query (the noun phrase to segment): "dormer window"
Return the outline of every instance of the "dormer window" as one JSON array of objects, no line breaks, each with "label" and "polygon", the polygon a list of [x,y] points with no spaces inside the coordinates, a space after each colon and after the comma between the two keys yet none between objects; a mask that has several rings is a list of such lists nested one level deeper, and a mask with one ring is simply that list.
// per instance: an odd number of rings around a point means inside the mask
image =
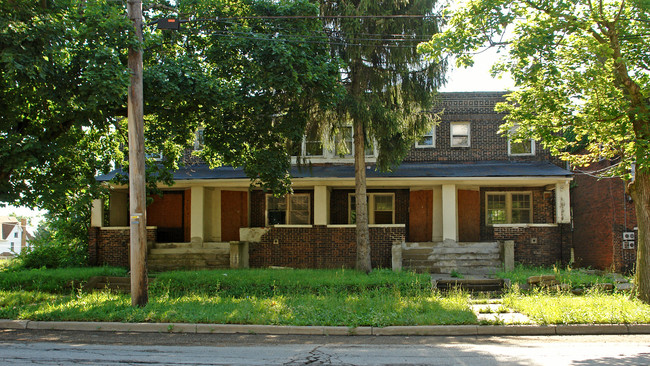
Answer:
[{"label": "dormer window", "polygon": [[342,126],[339,130],[335,137],[335,155],[342,157],[353,157],[353,130],[352,126]]}]

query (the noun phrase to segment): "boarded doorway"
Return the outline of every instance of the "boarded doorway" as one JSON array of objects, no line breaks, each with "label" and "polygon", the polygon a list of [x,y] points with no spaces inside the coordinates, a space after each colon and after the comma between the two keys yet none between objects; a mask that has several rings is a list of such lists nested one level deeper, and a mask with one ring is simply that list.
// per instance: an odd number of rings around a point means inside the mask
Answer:
[{"label": "boarded doorway", "polygon": [[409,227],[408,240],[411,242],[430,242],[432,239],[432,218],[433,196],[433,190],[422,190],[420,191],[410,191],[409,216]]},{"label": "boarded doorway", "polygon": [[184,242],[185,236],[185,195],[183,191],[167,191],[161,196],[157,195],[153,197],[153,202],[147,208],[147,226],[157,226],[156,241],[161,243],[170,242]]},{"label": "boarded doorway", "polygon": [[239,229],[242,227],[248,227],[248,192],[244,191],[221,191],[221,232],[222,241],[240,241]]},{"label": "boarded doorway", "polygon": [[458,216],[459,238],[459,242],[476,242],[480,241],[480,191],[464,190],[458,190]]}]

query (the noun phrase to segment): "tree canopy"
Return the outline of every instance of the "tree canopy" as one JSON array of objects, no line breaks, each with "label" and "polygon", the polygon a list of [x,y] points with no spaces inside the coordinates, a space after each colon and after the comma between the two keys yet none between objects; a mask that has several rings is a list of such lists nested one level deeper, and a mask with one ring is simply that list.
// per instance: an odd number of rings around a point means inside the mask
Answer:
[{"label": "tree canopy", "polygon": [[608,174],[618,175],[631,182],[628,189],[635,201],[639,230],[639,240],[637,260],[637,281],[640,297],[650,303],[650,270],[648,261],[650,216],[650,157],[647,152],[650,139],[650,53],[647,46],[650,35],[650,3],[646,0],[567,0],[551,2],[542,0],[470,0],[458,9],[448,12],[449,28],[444,33],[434,36],[432,40],[419,46],[420,51],[435,59],[454,56],[458,65],[471,66],[473,54],[487,47],[498,47],[504,56],[493,67],[493,73],[510,73],[517,87],[497,109],[508,113],[502,132],[510,134],[514,126],[519,127],[511,134],[515,139],[535,138],[554,153],[576,165],[584,165],[605,158],[611,159],[616,163]]},{"label": "tree canopy", "polygon": [[[163,1],[146,4],[144,54],[145,134],[148,154],[163,156],[161,161],[150,160],[147,166],[150,184],[160,181],[171,183],[171,171],[183,162],[184,148],[192,146],[197,128],[204,127],[204,147],[200,154],[211,165],[243,166],[255,183],[277,192],[287,192],[290,188],[288,179],[289,159],[285,141],[302,136],[306,122],[316,107],[326,108],[338,99],[338,64],[330,58],[326,44],[305,41],[305,34],[316,35],[323,30],[318,20],[245,19],[241,17],[279,15],[318,15],[318,6],[307,1],[244,1],[226,3],[219,1],[176,1],[172,6]],[[111,160],[118,166],[126,167],[126,94],[129,78],[126,62],[127,48],[135,42],[123,3],[104,0],[80,0],[40,1],[15,0],[0,3],[0,74],[3,85],[0,91],[0,132],[4,142],[0,148],[0,201],[32,206],[42,205],[50,193],[74,190],[78,183],[69,174],[95,175],[111,168]],[[160,31],[150,24],[161,16],[188,20],[179,31]],[[87,164],[79,160],[81,156],[89,158]],[[215,22],[216,17],[232,20]]]}]

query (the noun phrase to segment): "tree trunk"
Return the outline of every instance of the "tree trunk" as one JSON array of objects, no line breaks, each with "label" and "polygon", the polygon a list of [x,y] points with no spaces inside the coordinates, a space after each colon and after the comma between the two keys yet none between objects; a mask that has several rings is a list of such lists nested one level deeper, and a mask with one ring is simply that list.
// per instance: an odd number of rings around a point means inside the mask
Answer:
[{"label": "tree trunk", "polygon": [[364,137],[363,122],[356,119],[353,121],[354,137],[355,179],[356,220],[356,230],[357,252],[356,269],[368,273],[372,270],[371,259],[371,252],[369,239],[368,214],[368,206],[366,190],[365,142]]},{"label": "tree trunk", "polygon": [[638,239],[635,284],[638,298],[644,302],[650,305],[650,262],[649,258],[650,250],[650,236],[647,231],[650,226],[650,173],[642,169],[636,169],[635,176],[635,181],[630,192],[634,200],[635,204],[638,232]]}]

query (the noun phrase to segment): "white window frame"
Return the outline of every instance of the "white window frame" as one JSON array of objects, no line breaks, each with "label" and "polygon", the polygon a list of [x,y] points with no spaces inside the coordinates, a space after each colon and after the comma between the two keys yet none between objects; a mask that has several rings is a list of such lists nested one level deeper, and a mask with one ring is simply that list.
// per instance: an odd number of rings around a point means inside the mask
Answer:
[{"label": "white window frame", "polygon": [[[470,147],[471,145],[471,123],[469,122],[451,122],[450,125],[450,146],[453,147]],[[464,135],[454,135],[454,126],[458,126],[461,125],[466,125],[467,127],[467,144],[459,145],[461,144],[454,144],[454,137],[459,136],[457,137],[466,136]]]},{"label": "white window frame", "polygon": [[[528,191],[510,191],[506,192],[498,191],[492,191],[490,192],[486,192],[485,199],[485,222],[486,226],[491,226],[501,224],[529,224],[534,222],[533,214],[534,212],[533,196],[532,192]],[[528,195],[530,198],[530,203],[529,214],[530,222],[512,222],[512,195]],[[489,215],[488,198],[490,195],[497,196],[505,196],[505,204],[506,222],[494,224],[489,222]]]},{"label": "white window frame", "polygon": [[[322,155],[307,155],[307,135],[303,135],[300,146],[301,157],[309,159],[322,159],[322,160],[334,162],[342,160],[350,160],[354,158],[354,153],[355,149],[354,142],[354,130],[352,126],[349,125],[342,128],[349,129],[351,134],[349,144],[350,142],[350,149],[349,153],[342,155],[337,154],[336,151],[339,139],[336,135],[333,140],[329,140],[330,136],[326,135],[320,140],[322,147]],[[373,159],[377,157],[377,142],[373,139],[370,151],[366,145],[366,158]],[[290,155],[296,159],[297,155]],[[325,141],[331,141],[326,144]]]},{"label": "white window frame", "polygon": [[431,141],[432,143],[430,145],[426,144],[420,144],[420,140],[416,141],[415,147],[418,148],[435,148],[436,146],[436,128],[434,125],[431,130],[427,133],[421,136],[421,139],[425,138],[423,137],[431,136]]},{"label": "white window frame", "polygon": [[[369,224],[375,224],[375,197],[380,196],[391,196],[392,200],[392,224],[396,223],[395,222],[396,207],[395,206],[395,194],[392,192],[373,192],[371,193],[367,193],[368,206],[368,216]],[[356,197],[354,193],[348,193],[348,224],[353,224],[352,215],[352,199]]]},{"label": "white window frame", "polygon": [[[286,201],[285,224],[276,224],[279,225],[311,225],[311,198],[309,193],[296,193],[283,196]],[[307,197],[307,201],[308,205],[307,211],[308,223],[292,223],[290,219],[291,219],[291,197],[303,197]],[[269,223],[269,206],[268,201],[270,197],[275,197],[271,194],[265,194],[265,226],[267,227],[271,226]]]},{"label": "white window frame", "polygon": [[[512,153],[512,149],[511,147],[513,143],[511,139],[512,138],[508,138],[508,155],[511,156],[534,156],[536,153],[535,148],[536,148],[534,139],[526,139],[521,141],[520,143],[525,143],[523,142],[530,141],[531,151],[530,153]],[[516,125],[510,130],[511,134],[516,132],[516,131],[519,127],[520,126]]]}]

